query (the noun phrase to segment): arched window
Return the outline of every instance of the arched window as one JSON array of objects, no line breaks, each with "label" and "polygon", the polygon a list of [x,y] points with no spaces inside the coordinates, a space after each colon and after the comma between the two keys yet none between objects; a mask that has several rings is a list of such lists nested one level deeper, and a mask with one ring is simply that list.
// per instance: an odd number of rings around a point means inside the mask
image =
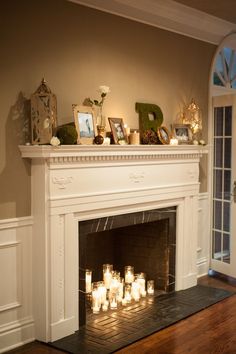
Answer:
[{"label": "arched window", "polygon": [[236,53],[234,49],[227,47],[223,47],[218,54],[216,58],[213,76],[213,84],[219,86],[229,89],[231,88],[236,89]]}]

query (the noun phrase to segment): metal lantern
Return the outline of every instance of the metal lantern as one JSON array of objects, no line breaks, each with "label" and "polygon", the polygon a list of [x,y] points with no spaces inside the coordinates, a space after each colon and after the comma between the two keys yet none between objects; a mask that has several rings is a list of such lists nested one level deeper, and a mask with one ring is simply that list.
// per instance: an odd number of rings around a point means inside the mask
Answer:
[{"label": "metal lantern", "polygon": [[57,107],[56,96],[52,93],[50,89],[46,84],[45,78],[42,81],[35,93],[31,95],[31,136],[32,144],[49,144],[52,137],[55,129],[57,125]]}]

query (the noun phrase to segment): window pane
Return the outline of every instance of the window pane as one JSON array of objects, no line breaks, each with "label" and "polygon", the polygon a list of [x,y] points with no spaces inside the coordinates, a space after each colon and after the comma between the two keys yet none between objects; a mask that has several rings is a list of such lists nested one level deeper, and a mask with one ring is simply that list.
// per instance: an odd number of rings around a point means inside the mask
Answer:
[{"label": "window pane", "polygon": [[215,170],[214,173],[214,198],[218,199],[222,199],[222,170]]},{"label": "window pane", "polygon": [[226,200],[230,200],[231,196],[231,171],[227,170],[225,170],[224,173],[224,199]]},{"label": "window pane", "polygon": [[223,230],[227,232],[231,231],[230,230],[230,203],[228,202],[224,202],[223,219]]},{"label": "window pane", "polygon": [[223,107],[218,107],[220,108],[215,108],[215,112],[214,127],[214,135],[217,136],[223,136]]},{"label": "window pane", "polygon": [[223,158],[222,160],[223,150],[223,139],[221,138],[215,138],[215,167],[219,167],[222,168],[222,162]]},{"label": "window pane", "polygon": [[228,263],[230,263],[230,236],[227,234],[223,234],[223,262]]},{"label": "window pane", "polygon": [[222,224],[222,202],[218,201],[214,201],[214,228],[220,230],[221,230]]},{"label": "window pane", "polygon": [[230,107],[225,107],[225,136],[231,136],[232,134],[232,107],[228,106]]},{"label": "window pane", "polygon": [[231,138],[225,138],[224,155],[224,167],[227,168],[231,168]]},{"label": "window pane", "polygon": [[214,247],[213,248],[214,252],[213,257],[215,259],[221,260],[221,233],[216,231],[214,231],[213,234],[213,243]]}]

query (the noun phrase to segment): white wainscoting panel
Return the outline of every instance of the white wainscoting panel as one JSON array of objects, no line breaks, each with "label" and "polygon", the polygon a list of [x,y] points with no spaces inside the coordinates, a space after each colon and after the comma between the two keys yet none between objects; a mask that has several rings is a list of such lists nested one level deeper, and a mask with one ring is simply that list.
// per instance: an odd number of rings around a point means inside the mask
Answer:
[{"label": "white wainscoting panel", "polygon": [[201,193],[199,196],[198,222],[198,235],[197,258],[197,267],[198,277],[208,274],[210,258],[210,226],[209,203],[209,193]]},{"label": "white wainscoting panel", "polygon": [[14,219],[0,220],[0,353],[4,352],[23,344],[34,340],[34,323],[32,315],[32,217],[24,217]]}]

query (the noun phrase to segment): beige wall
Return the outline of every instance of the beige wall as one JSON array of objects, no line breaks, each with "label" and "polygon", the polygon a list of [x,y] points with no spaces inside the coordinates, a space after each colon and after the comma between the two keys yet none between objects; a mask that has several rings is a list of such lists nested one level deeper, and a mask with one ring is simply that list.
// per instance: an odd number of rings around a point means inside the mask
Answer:
[{"label": "beige wall", "polygon": [[81,104],[85,97],[98,98],[97,87],[102,84],[110,86],[111,92],[104,103],[104,112],[107,116],[120,117],[132,128],[138,128],[138,116],[134,109],[136,101],[154,103],[160,106],[164,114],[164,124],[168,127],[177,116],[182,106],[193,97],[197,100],[203,111],[205,135],[206,129],[208,90],[208,78],[211,60],[215,49],[212,45],[176,34],[84,7],[62,0],[11,0],[0,3],[0,15],[1,31],[0,36],[1,52],[0,61],[1,75],[0,86],[1,90],[0,131],[0,219],[30,215],[30,162],[21,159],[17,145],[25,141],[27,122],[29,115],[29,97],[36,89],[44,75],[53,92],[57,95],[59,124],[72,121],[72,103]]}]

